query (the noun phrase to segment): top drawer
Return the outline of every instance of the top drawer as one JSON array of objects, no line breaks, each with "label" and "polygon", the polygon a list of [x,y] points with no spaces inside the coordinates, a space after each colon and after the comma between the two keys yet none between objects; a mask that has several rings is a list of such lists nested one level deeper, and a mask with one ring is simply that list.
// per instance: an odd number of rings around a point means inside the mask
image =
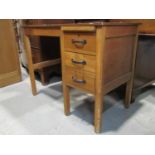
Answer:
[{"label": "top drawer", "polygon": [[64,46],[67,51],[76,52],[82,53],[86,53],[95,55],[96,47],[96,41],[95,32],[66,32],[64,35]]}]

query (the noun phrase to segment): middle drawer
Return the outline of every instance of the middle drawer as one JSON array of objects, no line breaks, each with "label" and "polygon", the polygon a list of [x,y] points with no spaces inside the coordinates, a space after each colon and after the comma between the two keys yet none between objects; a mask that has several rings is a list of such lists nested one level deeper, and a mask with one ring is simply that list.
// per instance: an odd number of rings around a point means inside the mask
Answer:
[{"label": "middle drawer", "polygon": [[65,66],[74,67],[76,69],[87,71],[93,73],[95,73],[96,63],[96,57],[94,56],[82,54],[69,52],[65,52],[64,54],[64,58]]}]

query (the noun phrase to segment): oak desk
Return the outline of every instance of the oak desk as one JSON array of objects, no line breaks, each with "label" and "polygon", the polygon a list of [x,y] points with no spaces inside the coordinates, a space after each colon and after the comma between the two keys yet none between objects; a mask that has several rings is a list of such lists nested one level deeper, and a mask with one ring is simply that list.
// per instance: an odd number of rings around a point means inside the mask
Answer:
[{"label": "oak desk", "polygon": [[130,104],[131,100],[131,96],[133,84],[133,79],[135,63],[136,51],[137,40],[138,24],[132,23],[106,23],[101,22],[101,23],[70,24],[56,25],[32,26],[24,26],[26,36],[25,37],[25,43],[27,51],[32,88],[32,91],[35,96],[36,90],[34,75],[34,69],[42,67],[60,62],[60,60],[53,62],[44,62],[37,64],[32,64],[32,59],[30,45],[27,35],[50,36],[56,36],[60,37],[61,41],[61,51],[62,73],[63,84],[64,102],[65,114],[68,115],[70,111],[69,91],[71,87],[93,94],[95,97],[94,112],[94,116],[95,130],[97,133],[101,131],[101,124],[103,104],[103,96],[112,90],[118,87],[123,84],[127,84],[126,90],[125,101],[125,107],[128,108]]}]

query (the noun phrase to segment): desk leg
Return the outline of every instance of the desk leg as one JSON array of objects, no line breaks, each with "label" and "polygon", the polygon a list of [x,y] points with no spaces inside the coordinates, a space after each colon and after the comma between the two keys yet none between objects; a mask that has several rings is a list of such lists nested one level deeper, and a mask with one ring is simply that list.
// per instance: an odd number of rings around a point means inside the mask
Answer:
[{"label": "desk leg", "polygon": [[32,94],[35,95],[37,94],[36,86],[35,79],[34,70],[33,66],[32,53],[30,43],[28,36],[24,36],[24,40],[25,48],[26,52],[25,50],[26,53],[28,65],[29,72],[31,84]]},{"label": "desk leg", "polygon": [[129,108],[131,103],[132,97],[133,81],[134,80],[131,80],[127,82],[126,87],[125,100],[125,108]]},{"label": "desk leg", "polygon": [[126,89],[125,105],[126,108],[129,108],[130,105],[132,100],[133,90],[134,75],[135,69],[136,57],[137,49],[138,35],[138,30],[137,33],[135,37],[135,40],[133,52],[132,64],[131,62],[132,66],[131,77],[129,81],[127,82]]},{"label": "desk leg", "polygon": [[69,88],[70,89],[67,85],[63,84],[63,88],[64,100],[64,112],[66,116],[70,114],[70,95],[69,90],[70,92]]},{"label": "desk leg", "polygon": [[42,85],[46,85],[48,82],[47,74],[44,73],[46,73],[45,70],[46,69],[40,69],[39,71]]},{"label": "desk leg", "polygon": [[105,46],[105,41],[106,29],[104,28],[97,28],[96,33],[96,81],[95,88],[95,108],[94,117],[95,131],[96,133],[100,133],[101,132],[102,120],[102,115],[103,103],[104,87],[104,68],[102,68],[106,65],[104,65],[104,61],[105,55],[104,57],[105,51],[104,52]]},{"label": "desk leg", "polygon": [[96,95],[95,99],[96,97],[95,102],[95,121],[94,119],[95,127],[95,131],[96,133],[100,133],[101,131],[102,121],[102,117],[103,103],[103,95]]}]

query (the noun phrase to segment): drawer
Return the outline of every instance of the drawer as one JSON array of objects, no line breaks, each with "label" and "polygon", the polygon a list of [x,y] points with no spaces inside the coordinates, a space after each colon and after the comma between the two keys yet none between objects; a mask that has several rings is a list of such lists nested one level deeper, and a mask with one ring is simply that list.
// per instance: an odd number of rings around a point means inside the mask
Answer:
[{"label": "drawer", "polygon": [[80,71],[70,67],[65,67],[65,71],[67,74],[65,76],[65,83],[72,87],[80,89],[91,93],[95,93],[95,80],[94,75],[88,72]]},{"label": "drawer", "polygon": [[79,32],[72,33],[74,32],[68,32],[64,34],[64,46],[66,50],[73,52],[77,52],[86,53],[95,54],[96,48],[96,41],[95,32],[92,33],[88,32],[83,33],[81,32],[77,33]]},{"label": "drawer", "polygon": [[74,67],[76,69],[82,70],[90,72],[95,73],[96,63],[96,58],[95,56],[82,54],[69,52],[65,52],[64,54],[64,58],[65,66]]}]

